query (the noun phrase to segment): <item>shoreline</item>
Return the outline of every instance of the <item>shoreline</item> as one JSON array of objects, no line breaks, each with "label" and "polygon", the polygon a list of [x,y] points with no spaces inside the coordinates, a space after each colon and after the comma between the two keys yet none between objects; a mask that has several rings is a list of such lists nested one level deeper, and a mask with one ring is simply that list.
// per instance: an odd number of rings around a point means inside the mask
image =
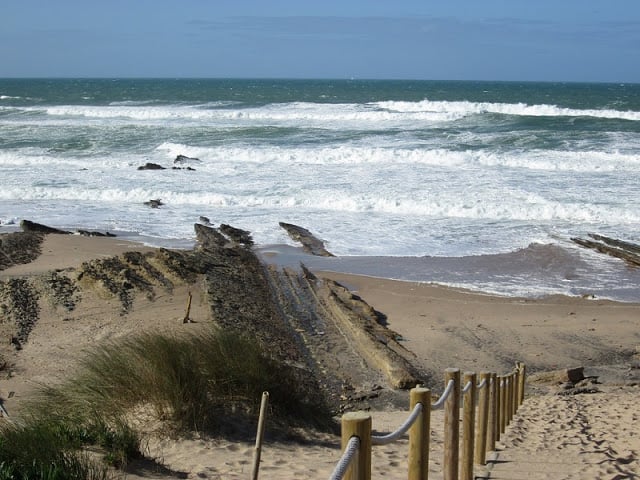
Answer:
[{"label": "shoreline", "polygon": [[[619,291],[586,287],[574,287],[576,291],[566,291],[575,280],[574,271],[564,272],[553,266],[536,264],[541,258],[529,258],[526,263],[512,267],[508,264],[522,252],[523,256],[531,256],[526,248],[513,252],[463,257],[359,256],[320,257],[304,252],[302,248],[292,243],[286,244],[254,245],[253,250],[264,263],[282,268],[297,268],[303,264],[312,271],[349,275],[449,289],[475,295],[508,299],[543,300],[556,297],[579,298],[628,304],[640,304],[640,268],[629,268],[622,261],[575,248],[578,253],[594,261],[596,276],[602,269],[602,274],[608,277],[618,274],[624,277],[618,280],[618,284],[626,283]],[[146,237],[132,232],[117,232],[115,237],[87,236],[75,232],[69,235],[63,235],[66,241],[55,244],[54,248],[43,247],[40,257],[28,266],[13,266],[11,272],[17,274],[37,268],[46,270],[48,262],[54,268],[66,268],[68,262],[60,256],[73,259],[72,253],[82,252],[81,256],[74,259],[78,265],[83,261],[104,256],[120,254],[128,248],[149,252],[161,248],[180,250],[191,250],[198,244],[195,239],[167,239]],[[568,280],[560,277],[556,288],[541,287],[535,283],[544,275],[569,276]],[[18,225],[0,225],[0,236],[21,231]],[[507,276],[504,285],[481,279],[482,275],[499,277]],[[465,271],[474,271],[476,282],[454,281],[461,279]],[[557,245],[533,244],[527,249],[563,248]],[[517,285],[510,276],[501,274],[503,268],[512,268],[508,274],[521,281]],[[531,278],[519,278],[526,275],[529,267],[533,270]],[[444,270],[449,276],[449,280],[441,278]],[[563,260],[572,261],[579,258],[570,256]],[[0,278],[9,274],[0,270]],[[52,242],[46,234],[44,242]]]},{"label": "shoreline", "polygon": [[257,246],[255,251],[265,263],[282,268],[298,268],[301,263],[313,271],[322,271],[438,286],[484,295],[505,298],[522,298],[537,300],[555,296],[565,296],[569,298],[588,298],[633,304],[640,303],[640,268],[630,268],[620,260],[574,247],[570,248],[557,244],[533,244],[528,247],[511,252],[461,257],[449,257],[359,256],[323,257],[306,254],[300,247],[285,245]]}]

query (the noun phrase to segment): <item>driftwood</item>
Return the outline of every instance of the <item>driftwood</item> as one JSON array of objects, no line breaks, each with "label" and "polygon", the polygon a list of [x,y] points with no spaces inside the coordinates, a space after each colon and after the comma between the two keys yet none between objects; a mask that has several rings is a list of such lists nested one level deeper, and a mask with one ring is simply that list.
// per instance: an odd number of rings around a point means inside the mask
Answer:
[{"label": "driftwood", "polygon": [[630,265],[636,267],[640,267],[640,245],[595,234],[589,234],[592,240],[577,238],[570,238],[573,242],[581,246],[624,260]]}]

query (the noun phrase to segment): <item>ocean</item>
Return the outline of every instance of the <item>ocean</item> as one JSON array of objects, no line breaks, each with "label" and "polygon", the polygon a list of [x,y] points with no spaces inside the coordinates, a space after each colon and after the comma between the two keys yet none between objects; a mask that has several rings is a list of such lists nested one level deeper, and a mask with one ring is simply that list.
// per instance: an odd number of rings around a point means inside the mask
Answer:
[{"label": "ocean", "polygon": [[[337,259],[304,259],[322,268],[457,286],[492,293],[533,297],[557,293],[640,302],[640,273],[617,260],[578,247],[569,239],[595,233],[639,243],[640,239],[640,84],[614,84],[353,80],[93,79],[0,79],[0,233],[26,219],[57,227],[104,230],[154,245],[188,247],[194,243],[193,223],[205,215],[214,225],[224,223],[251,231],[261,249],[293,262],[299,261],[285,232],[277,224],[282,221],[303,226],[324,240]],[[163,170],[137,170],[149,161],[167,168]],[[177,165],[173,162],[179,154],[196,159]],[[151,199],[161,199],[160,209],[143,204]]]}]

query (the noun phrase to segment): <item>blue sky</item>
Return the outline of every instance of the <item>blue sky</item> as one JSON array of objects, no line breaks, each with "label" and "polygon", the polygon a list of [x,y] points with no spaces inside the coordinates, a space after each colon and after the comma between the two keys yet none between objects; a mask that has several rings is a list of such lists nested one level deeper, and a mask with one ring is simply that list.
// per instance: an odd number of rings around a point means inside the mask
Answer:
[{"label": "blue sky", "polygon": [[362,78],[640,82],[640,0],[415,0],[325,0],[321,1],[285,0],[2,0],[0,7],[0,77],[193,77]]}]

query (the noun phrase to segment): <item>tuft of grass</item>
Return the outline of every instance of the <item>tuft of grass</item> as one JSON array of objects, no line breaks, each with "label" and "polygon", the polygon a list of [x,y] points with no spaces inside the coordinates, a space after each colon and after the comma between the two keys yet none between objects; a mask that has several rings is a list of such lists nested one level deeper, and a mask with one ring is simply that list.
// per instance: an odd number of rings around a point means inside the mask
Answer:
[{"label": "tuft of grass", "polygon": [[61,430],[59,425],[45,421],[36,423],[29,423],[22,425],[5,425],[0,432],[0,480],[106,480],[108,476],[106,466],[96,463],[85,453],[78,449],[77,439],[71,437]]},{"label": "tuft of grass", "polygon": [[222,420],[231,417],[235,422],[254,418],[263,391],[269,391],[273,412],[276,418],[299,425],[327,426],[331,421],[331,412],[325,404],[321,394],[304,387],[303,376],[293,368],[269,358],[256,341],[232,332],[218,331],[192,336],[165,336],[157,334],[145,334],[105,345],[92,352],[83,363],[80,373],[63,386],[45,390],[42,405],[48,412],[67,417],[75,416],[81,425],[88,419],[101,418],[106,426],[121,420],[134,410],[142,408],[152,411],[157,419],[168,421],[179,431],[215,431],[224,425]]}]

